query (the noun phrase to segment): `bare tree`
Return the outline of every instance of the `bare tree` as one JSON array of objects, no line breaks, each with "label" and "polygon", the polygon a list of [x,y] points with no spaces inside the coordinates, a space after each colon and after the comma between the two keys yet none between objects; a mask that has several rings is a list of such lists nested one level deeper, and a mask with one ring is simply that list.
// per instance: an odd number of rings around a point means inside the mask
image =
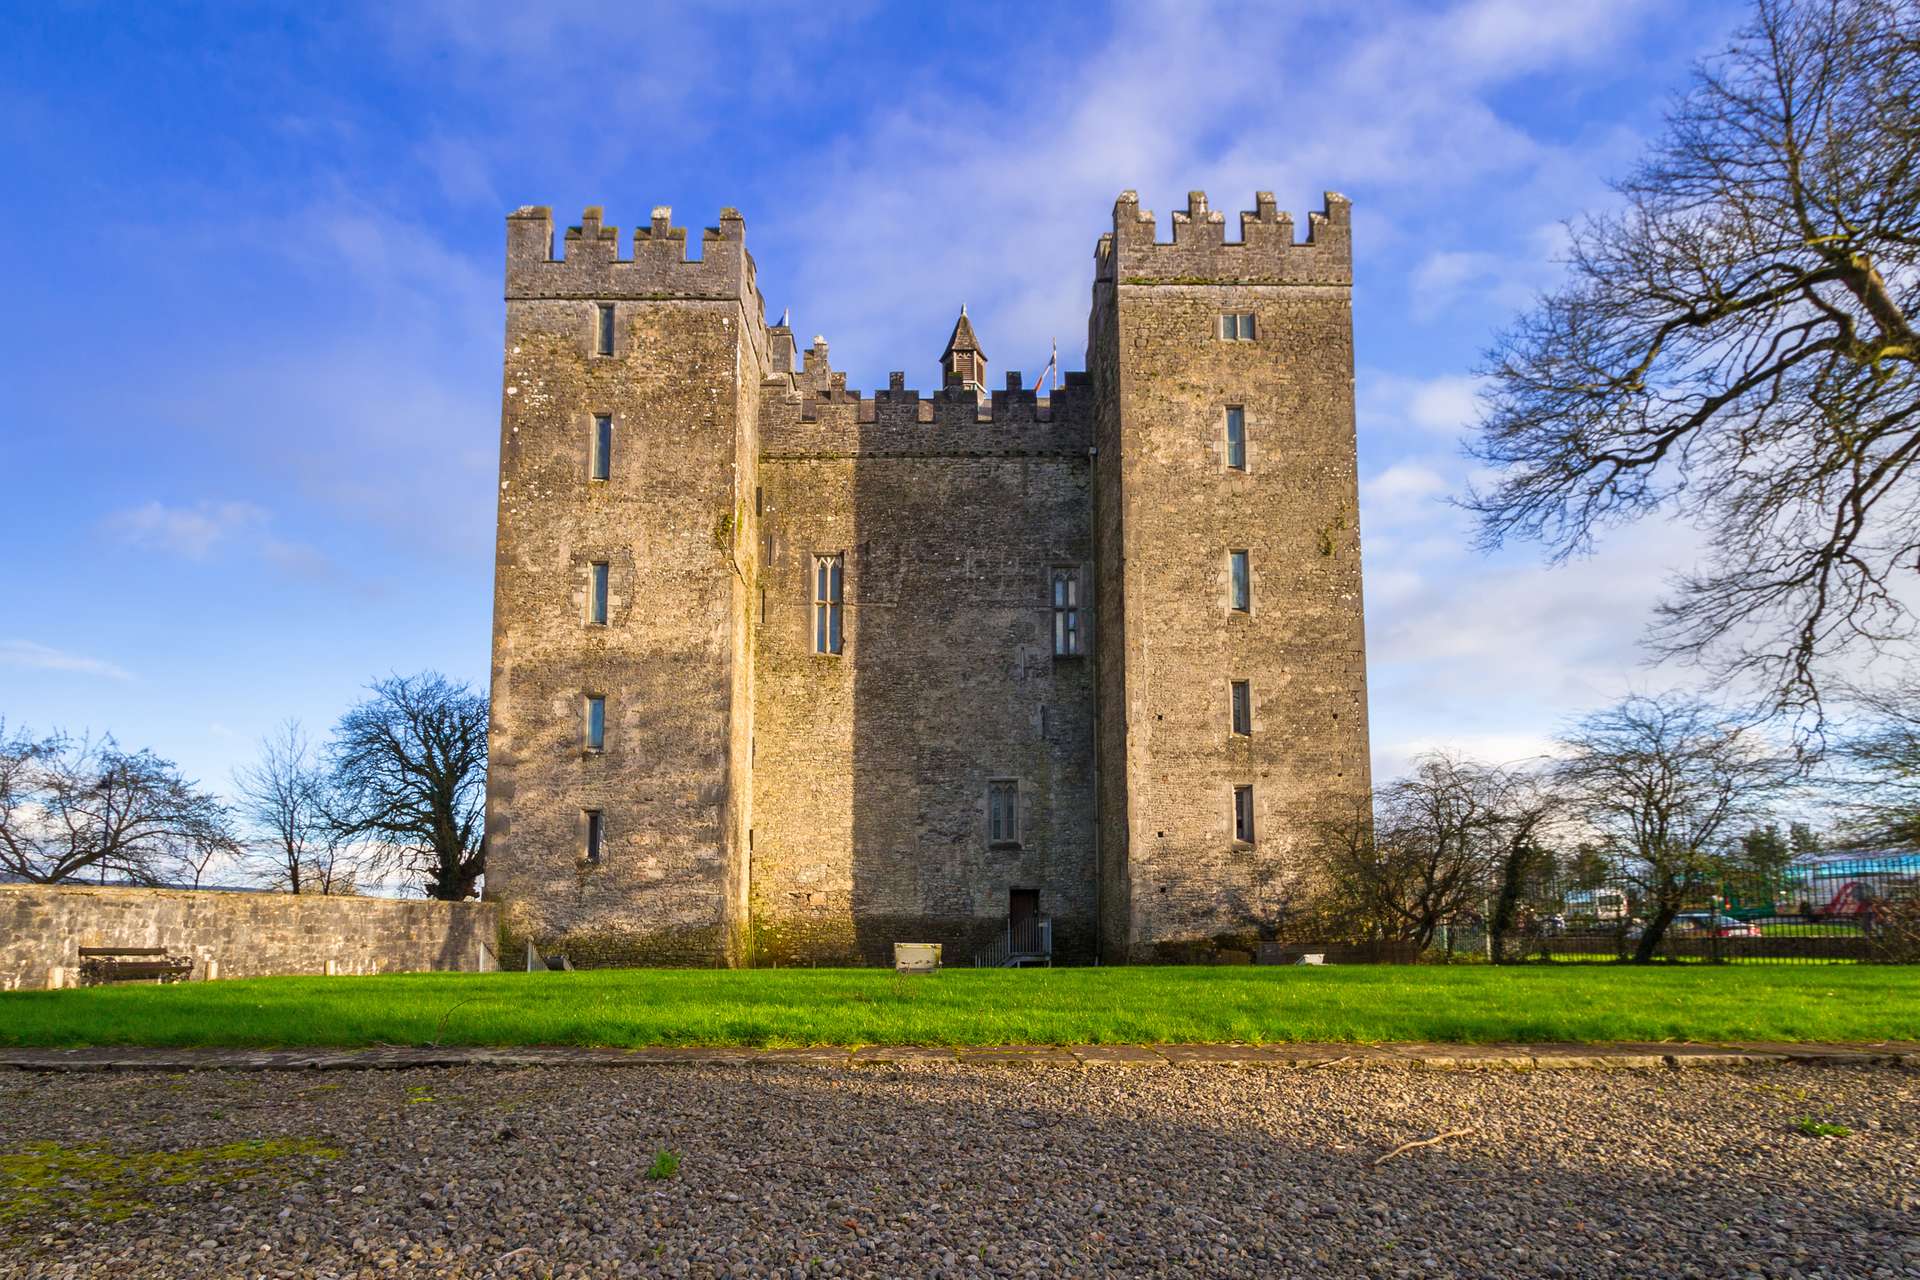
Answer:
[{"label": "bare tree", "polygon": [[1413,773],[1377,791],[1370,820],[1364,809],[1321,825],[1316,852],[1330,901],[1323,911],[1351,933],[1412,942],[1424,949],[1444,923],[1473,908],[1487,879],[1499,822],[1497,771],[1439,753],[1417,759]]},{"label": "bare tree", "polygon": [[1652,959],[1675,915],[1717,874],[1719,849],[1737,832],[1766,813],[1769,805],[1796,779],[1794,764],[1754,729],[1693,696],[1635,697],[1588,717],[1561,741],[1568,755],[1555,769],[1577,811],[1603,842],[1617,869],[1639,888],[1651,912],[1639,937],[1635,961]]},{"label": "bare tree", "polygon": [[458,901],[474,895],[484,868],[484,804],[488,714],[486,699],[436,672],[391,677],[372,684],[373,696],[348,712],[336,727],[329,751],[334,786],[343,806],[342,817],[348,832],[373,843],[372,860],[379,866],[400,871],[421,886],[428,897]]},{"label": "bare tree", "polygon": [[239,811],[252,833],[248,845],[257,876],[269,886],[293,893],[351,894],[355,887],[354,844],[349,826],[340,819],[343,807],[332,794],[332,774],[310,744],[298,721],[289,721],[262,742],[258,761],[235,772],[235,785],[240,798]]},{"label": "bare tree", "polygon": [[196,846],[181,848],[171,874],[174,881],[192,889],[201,889],[209,872],[222,858],[233,856],[237,849],[233,847],[224,847],[219,843],[209,842]]},{"label": "bare tree", "polygon": [[1552,773],[1540,767],[1522,766],[1487,770],[1486,786],[1491,810],[1495,891],[1488,925],[1490,957],[1495,964],[1507,961],[1507,941],[1522,926],[1523,898],[1529,884],[1547,870],[1552,857],[1548,837],[1566,819],[1566,801]]},{"label": "bare tree", "polygon": [[235,850],[226,811],[219,801],[179,775],[176,765],[147,750],[131,753],[122,750],[111,736],[76,738],[57,732],[38,740],[23,732],[9,736],[0,722],[0,870],[32,882],[53,883],[90,875],[104,881],[111,877],[142,884],[161,883],[171,876],[190,876],[196,885],[212,858]]},{"label": "bare tree", "polygon": [[1847,805],[1849,844],[1913,849],[1920,848],[1920,678],[1909,678],[1905,682],[1856,695],[1862,711],[1851,730],[1842,736],[1833,755],[1840,767],[1836,780]]},{"label": "bare tree", "polygon": [[1723,56],[1700,65],[1660,139],[1629,179],[1617,184],[1624,211],[1585,219],[1572,229],[1570,280],[1506,333],[1489,355],[1486,411],[1472,453],[1498,470],[1497,483],[1468,497],[1488,547],[1514,536],[1542,540],[1560,559],[1589,549],[1600,530],[1653,513],[1679,514],[1710,532],[1709,552],[1660,609],[1655,650],[1705,660],[1717,674],[1750,676],[1767,689],[1772,709],[1820,718],[1824,660],[1913,634],[1913,617],[1901,597],[1920,568],[1920,333],[1920,11],[1911,0],[1759,0],[1754,18]]}]

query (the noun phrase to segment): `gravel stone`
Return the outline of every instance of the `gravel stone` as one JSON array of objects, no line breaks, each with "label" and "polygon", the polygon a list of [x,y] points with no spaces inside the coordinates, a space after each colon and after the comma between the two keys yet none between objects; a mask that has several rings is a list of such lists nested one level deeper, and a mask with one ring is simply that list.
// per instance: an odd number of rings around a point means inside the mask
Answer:
[{"label": "gravel stone", "polygon": [[[307,1140],[340,1149],[338,1158],[293,1156],[228,1178],[212,1163],[187,1181],[140,1184],[115,1221],[88,1214],[84,1178],[14,1215],[0,1183],[0,1276],[74,1280],[84,1277],[1055,1276],[1920,1276],[1920,1072],[1904,1066],[1770,1064],[1677,1071],[1438,1071],[1389,1066],[1001,1066],[931,1061],[860,1066],[691,1064],[669,1068],[468,1067],[350,1072],[18,1073],[1,1077],[0,1153],[105,1144],[117,1153],[190,1151],[255,1139]],[[1808,1138],[1793,1126],[1802,1116],[1848,1127],[1847,1137]],[[663,1148],[682,1156],[671,1179],[646,1176]],[[1469,1133],[1379,1160],[1404,1143],[1463,1128]]]}]

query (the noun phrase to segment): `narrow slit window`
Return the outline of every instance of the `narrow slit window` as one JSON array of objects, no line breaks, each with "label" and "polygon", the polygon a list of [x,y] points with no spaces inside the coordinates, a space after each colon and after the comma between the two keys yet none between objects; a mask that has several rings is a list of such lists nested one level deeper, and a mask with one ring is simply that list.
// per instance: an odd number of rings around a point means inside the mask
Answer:
[{"label": "narrow slit window", "polygon": [[1230,551],[1231,606],[1234,611],[1250,612],[1250,574],[1248,552],[1244,550]]},{"label": "narrow slit window", "polygon": [[1227,466],[1232,469],[1243,471],[1247,470],[1246,453],[1245,416],[1243,407],[1233,406],[1226,409],[1226,452]]},{"label": "narrow slit window", "polygon": [[1234,787],[1234,836],[1236,841],[1250,844],[1254,842],[1254,820],[1253,789],[1251,785],[1243,785]]},{"label": "narrow slit window", "polygon": [[1018,783],[1013,780],[991,781],[988,786],[989,843],[1000,845],[1018,844],[1019,840]]},{"label": "narrow slit window", "polygon": [[590,567],[589,623],[595,625],[607,626],[609,610],[609,588],[610,566],[608,562],[593,562]]},{"label": "narrow slit window", "polygon": [[814,613],[814,652],[822,654],[838,654],[842,652],[843,624],[844,554],[815,556],[813,593]]},{"label": "narrow slit window", "polygon": [[1250,736],[1252,732],[1250,685],[1247,680],[1231,681],[1231,718],[1233,735]]},{"label": "narrow slit window", "polygon": [[613,418],[606,414],[594,416],[591,446],[590,479],[604,481],[610,479],[611,459],[613,448]]},{"label": "narrow slit window", "polygon": [[1079,584],[1079,572],[1075,567],[1055,568],[1052,577],[1053,650],[1055,656],[1072,656],[1082,653],[1081,614]]},{"label": "narrow slit window", "polygon": [[584,747],[590,751],[603,751],[605,744],[605,697],[597,695],[587,695],[584,701]]},{"label": "narrow slit window", "polygon": [[585,810],[586,827],[585,834],[585,861],[590,864],[598,864],[602,861],[605,831],[603,810]]},{"label": "narrow slit window", "polygon": [[614,305],[610,303],[602,303],[596,305],[595,332],[595,352],[601,356],[611,356],[614,352]]}]

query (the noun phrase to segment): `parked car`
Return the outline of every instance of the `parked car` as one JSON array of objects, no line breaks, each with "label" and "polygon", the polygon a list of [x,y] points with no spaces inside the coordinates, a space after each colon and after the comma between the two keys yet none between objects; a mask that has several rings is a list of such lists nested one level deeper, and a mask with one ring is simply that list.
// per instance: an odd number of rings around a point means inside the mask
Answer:
[{"label": "parked car", "polygon": [[[1685,937],[1758,938],[1763,934],[1758,925],[1728,915],[1705,912],[1688,912],[1676,915],[1668,927],[1669,936]],[[1635,919],[1625,931],[1626,937],[1637,939],[1645,933],[1645,922]]]},{"label": "parked car", "polygon": [[1720,938],[1759,938],[1763,933],[1758,925],[1729,915],[1704,912],[1689,912],[1676,916],[1670,927],[1677,932],[1691,935],[1712,936]]}]

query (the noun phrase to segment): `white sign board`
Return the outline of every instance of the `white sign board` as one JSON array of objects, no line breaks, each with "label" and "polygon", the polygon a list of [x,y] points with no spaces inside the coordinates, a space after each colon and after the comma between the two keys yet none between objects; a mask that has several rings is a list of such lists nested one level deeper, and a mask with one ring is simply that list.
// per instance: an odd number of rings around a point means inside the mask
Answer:
[{"label": "white sign board", "polygon": [[894,943],[895,969],[901,973],[928,973],[936,971],[940,966],[942,949],[941,944],[917,943]]}]

